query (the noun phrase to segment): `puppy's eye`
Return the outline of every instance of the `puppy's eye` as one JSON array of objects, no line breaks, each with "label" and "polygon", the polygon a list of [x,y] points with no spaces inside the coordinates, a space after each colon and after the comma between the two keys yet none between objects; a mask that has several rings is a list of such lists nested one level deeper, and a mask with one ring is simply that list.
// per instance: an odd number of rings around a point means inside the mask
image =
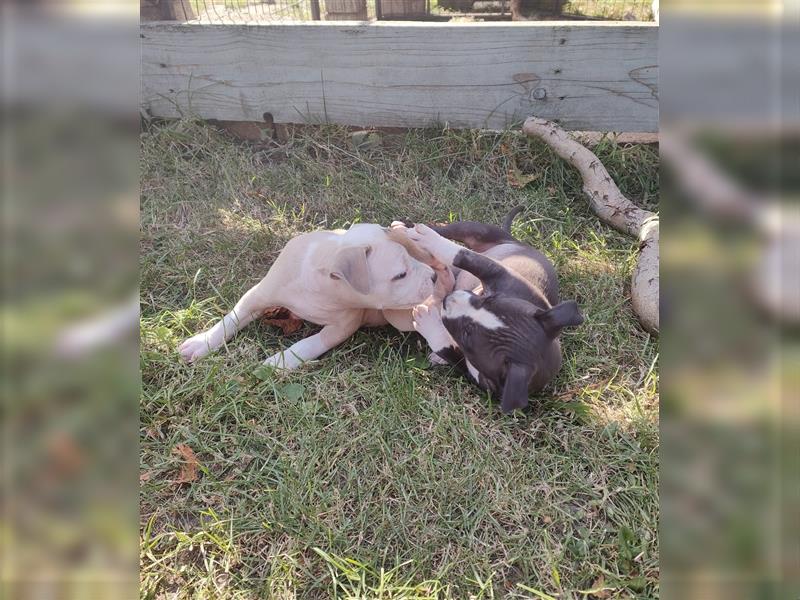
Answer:
[{"label": "puppy's eye", "polygon": [[406,277],[407,273],[408,272],[404,272],[402,273],[397,275],[392,278],[392,281],[397,281],[402,279]]}]

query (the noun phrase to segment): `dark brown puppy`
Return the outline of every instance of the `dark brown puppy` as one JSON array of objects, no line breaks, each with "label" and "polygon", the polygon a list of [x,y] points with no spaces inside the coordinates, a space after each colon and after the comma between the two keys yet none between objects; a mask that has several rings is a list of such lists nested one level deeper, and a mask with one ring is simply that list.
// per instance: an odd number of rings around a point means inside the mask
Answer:
[{"label": "dark brown puppy", "polygon": [[[553,265],[541,252],[513,238],[508,230],[517,210],[506,217],[503,228],[481,223],[465,221],[432,228],[422,225],[404,229],[408,237],[454,271],[456,279],[455,290],[445,297],[441,307],[422,305],[414,309],[414,328],[425,337],[435,354],[445,361],[460,367],[470,379],[499,399],[504,413],[526,407],[529,393],[541,390],[557,373],[561,365],[561,352],[558,336],[563,327],[579,325],[584,321],[574,301],[559,302],[558,280]],[[467,248],[455,244],[452,240],[463,242]],[[398,229],[405,226],[396,222],[393,226]]]}]

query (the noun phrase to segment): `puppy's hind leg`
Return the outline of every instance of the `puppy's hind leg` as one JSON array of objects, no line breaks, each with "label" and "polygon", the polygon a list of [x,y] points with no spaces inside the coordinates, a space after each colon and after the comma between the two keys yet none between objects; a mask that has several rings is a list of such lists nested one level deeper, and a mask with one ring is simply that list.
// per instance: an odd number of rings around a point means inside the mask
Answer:
[{"label": "puppy's hind leg", "polygon": [[217,349],[234,336],[237,332],[263,313],[265,309],[272,305],[269,298],[264,292],[265,279],[247,291],[236,304],[233,309],[211,328],[185,340],[178,349],[183,359],[189,363],[204,357]]}]

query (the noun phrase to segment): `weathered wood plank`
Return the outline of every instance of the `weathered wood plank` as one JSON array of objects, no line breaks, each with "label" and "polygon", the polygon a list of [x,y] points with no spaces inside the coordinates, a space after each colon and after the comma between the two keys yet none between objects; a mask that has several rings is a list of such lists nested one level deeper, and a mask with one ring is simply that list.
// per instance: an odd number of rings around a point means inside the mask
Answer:
[{"label": "weathered wood plank", "polygon": [[224,120],[259,120],[268,112],[277,123],[309,123],[328,122],[364,126],[423,127],[446,123],[452,127],[502,129],[531,115],[558,120],[565,129],[652,132],[658,129],[658,27],[652,24],[592,23],[322,23],[211,26],[142,23],[141,103],[154,116],[173,117],[185,114]]}]

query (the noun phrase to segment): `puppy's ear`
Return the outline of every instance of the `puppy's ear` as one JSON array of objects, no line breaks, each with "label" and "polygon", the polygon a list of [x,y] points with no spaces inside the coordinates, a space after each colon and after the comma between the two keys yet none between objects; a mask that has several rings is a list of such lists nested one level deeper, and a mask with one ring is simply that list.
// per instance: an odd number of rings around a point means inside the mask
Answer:
[{"label": "puppy's ear", "polygon": [[368,246],[349,246],[341,249],[335,254],[330,273],[331,278],[344,280],[359,293],[364,294],[369,294],[371,290],[371,285],[367,257],[372,249]]},{"label": "puppy's ear", "polygon": [[555,338],[560,332],[563,327],[580,325],[584,320],[575,301],[571,300],[561,303],[545,311],[537,313],[535,316],[539,321],[548,336]]},{"label": "puppy's ear", "polygon": [[528,389],[531,378],[533,374],[533,370],[530,366],[517,363],[509,363],[507,371],[501,401],[501,409],[506,415],[517,409],[522,409],[526,407],[528,403]]}]

